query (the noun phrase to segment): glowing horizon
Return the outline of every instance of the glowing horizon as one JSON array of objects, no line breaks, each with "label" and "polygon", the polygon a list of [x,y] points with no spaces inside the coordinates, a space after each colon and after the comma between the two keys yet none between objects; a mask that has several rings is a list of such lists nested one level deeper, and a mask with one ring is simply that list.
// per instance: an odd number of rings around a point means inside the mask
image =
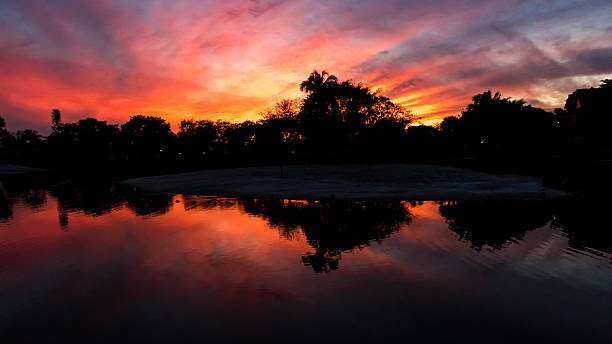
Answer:
[{"label": "glowing horizon", "polygon": [[169,1],[86,1],[64,0],[51,3],[35,1],[3,2],[0,6],[0,85],[0,116],[4,117],[10,130],[30,128],[48,132],[51,108],[59,108],[67,122],[91,116],[114,123],[122,123],[134,114],[157,115],[166,118],[175,130],[180,119],[258,120],[260,114],[280,99],[301,97],[298,86],[312,70],[327,70],[342,79],[361,81],[409,109],[425,123],[432,123],[448,115],[458,114],[470,101],[473,95],[489,89],[549,110],[563,106],[566,96],[577,88],[596,86],[600,80],[612,75],[612,26],[609,21],[612,4],[608,1],[507,1],[496,3],[481,1],[442,1],[426,5],[420,2],[392,1],[377,2],[355,1],[226,1],[222,3],[185,0]]}]

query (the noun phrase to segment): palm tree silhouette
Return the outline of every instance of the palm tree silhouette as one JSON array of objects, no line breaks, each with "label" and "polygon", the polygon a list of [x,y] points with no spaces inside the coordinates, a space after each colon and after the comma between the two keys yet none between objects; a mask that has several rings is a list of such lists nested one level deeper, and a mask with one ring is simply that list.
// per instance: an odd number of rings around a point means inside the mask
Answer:
[{"label": "palm tree silhouette", "polygon": [[328,74],[330,73],[325,70],[320,73],[315,70],[309,75],[308,79],[304,80],[300,85],[300,91],[308,93],[317,93],[326,89],[330,87],[338,84],[338,78],[334,75]]}]

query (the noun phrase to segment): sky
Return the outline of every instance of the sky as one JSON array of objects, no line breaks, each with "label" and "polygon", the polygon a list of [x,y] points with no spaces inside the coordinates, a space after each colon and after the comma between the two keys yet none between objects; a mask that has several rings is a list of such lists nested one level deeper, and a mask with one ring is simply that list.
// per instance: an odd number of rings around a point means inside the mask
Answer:
[{"label": "sky", "polygon": [[297,86],[313,70],[327,70],[343,80],[361,81],[409,109],[426,124],[460,113],[475,94],[491,89],[549,110],[563,106],[566,96],[577,88],[597,86],[601,79],[612,77],[612,1],[445,0],[433,1],[386,0],[283,1],[235,0],[213,1],[191,0],[52,0],[0,0],[0,115],[6,119],[8,130],[32,128],[48,134],[51,108],[59,108],[66,123],[90,116],[120,124],[134,114],[157,115],[166,118],[176,131],[181,119],[257,120],[280,99],[304,97]]}]

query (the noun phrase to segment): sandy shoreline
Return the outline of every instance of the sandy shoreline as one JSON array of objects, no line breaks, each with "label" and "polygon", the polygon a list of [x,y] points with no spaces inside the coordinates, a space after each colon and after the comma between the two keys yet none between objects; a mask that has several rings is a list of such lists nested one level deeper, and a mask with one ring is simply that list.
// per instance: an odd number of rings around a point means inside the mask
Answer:
[{"label": "sandy shoreline", "polygon": [[430,165],[388,164],[373,165],[370,170],[366,165],[296,165],[284,167],[284,178],[280,177],[280,166],[213,170],[130,179],[122,182],[147,191],[220,196],[239,196],[272,197],[296,199],[322,199],[331,198],[347,200],[421,200],[426,201],[512,199],[541,200],[568,197],[567,193],[543,186],[539,178],[510,175],[494,175],[463,169]]}]

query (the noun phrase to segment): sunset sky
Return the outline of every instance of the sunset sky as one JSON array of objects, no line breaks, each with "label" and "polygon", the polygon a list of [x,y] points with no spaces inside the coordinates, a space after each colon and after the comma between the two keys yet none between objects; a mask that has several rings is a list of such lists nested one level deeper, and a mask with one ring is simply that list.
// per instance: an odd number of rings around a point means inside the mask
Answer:
[{"label": "sunset sky", "polygon": [[260,114],[280,99],[301,97],[298,85],[314,69],[326,69],[341,78],[363,82],[410,109],[427,123],[461,111],[474,94],[490,89],[547,109],[562,106],[568,93],[577,88],[596,86],[602,78],[612,78],[612,1],[441,0],[437,1],[294,1],[98,0],[1,0],[0,7],[0,115],[6,119],[10,130],[33,128],[48,134],[51,108],[60,108],[66,122],[89,116],[119,124],[135,114],[159,115],[169,120],[176,131],[178,120],[187,118],[237,121],[260,118]]}]

